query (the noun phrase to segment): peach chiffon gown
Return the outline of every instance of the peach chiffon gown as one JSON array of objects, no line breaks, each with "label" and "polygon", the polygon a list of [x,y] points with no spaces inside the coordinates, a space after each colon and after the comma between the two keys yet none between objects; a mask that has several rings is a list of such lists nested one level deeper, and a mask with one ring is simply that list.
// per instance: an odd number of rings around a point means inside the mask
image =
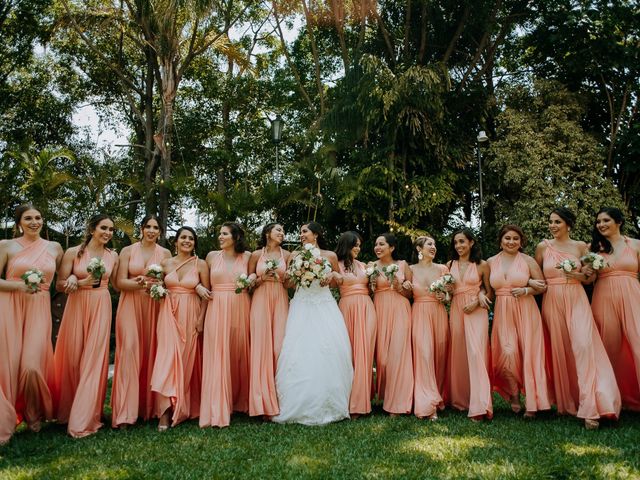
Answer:
[{"label": "peach chiffon gown", "polygon": [[547,356],[551,363],[553,387],[558,413],[574,415],[582,419],[596,420],[602,417],[618,418],[621,407],[621,400],[614,373],[595,324],[587,296],[581,283],[573,279],[568,279],[556,266],[565,259],[571,259],[580,267],[580,260],[569,254],[555,249],[547,240],[543,260],[543,271],[548,287],[543,299],[542,308],[542,318],[548,333],[550,347],[547,351]]},{"label": "peach chiffon gown", "polygon": [[626,241],[624,249],[618,254],[602,254],[610,265],[598,272],[592,300],[592,311],[605,348],[613,367],[621,395],[623,408],[640,412],[640,284],[638,280],[639,264],[637,252]]},{"label": "peach chiffon gown", "polygon": [[21,292],[1,292],[0,297],[0,309],[3,313],[0,323],[0,433],[0,444],[8,441],[23,417],[30,423],[42,420],[50,420],[55,416],[51,391],[54,382],[53,359],[53,351],[51,341],[51,316],[49,287],[56,271],[56,259],[49,253],[47,241],[40,239],[31,243],[17,237],[16,241],[24,248],[7,263],[6,280],[22,282],[21,275],[27,271],[36,268],[43,272],[45,283],[41,284],[37,293],[33,294]]},{"label": "peach chiffon gown", "polygon": [[[69,295],[64,312],[54,354],[55,374],[55,393],[58,400],[58,409],[57,418],[59,422],[68,424],[68,432],[72,437],[79,438],[93,434],[102,426],[101,419],[106,391],[109,354],[109,342],[112,312],[111,299],[108,287],[109,278],[117,258],[114,252],[106,250],[102,259],[105,265],[105,272],[97,289],[91,286],[81,287]],[[85,278],[89,275],[86,268],[90,258],[86,249],[82,256],[74,259],[72,273],[79,279]]]},{"label": "peach chiffon gown", "polygon": [[[283,250],[280,249],[279,265],[276,271],[278,279],[271,277],[263,283],[254,291],[251,302],[250,321],[251,354],[249,396],[249,415],[254,416],[266,415],[275,416],[280,413],[275,382],[275,375],[278,359],[282,346],[288,312],[289,301],[287,291],[282,284],[286,269]],[[266,263],[265,250],[264,248],[256,266],[256,273],[258,277],[266,273]]]},{"label": "peach chiffon gown", "polygon": [[250,300],[247,292],[235,293],[237,276],[247,273],[248,259],[246,255],[238,255],[232,268],[227,269],[222,250],[214,256],[210,270],[212,297],[208,306],[204,325],[203,374],[199,425],[203,427],[213,426],[224,427],[229,425],[232,412],[240,412],[247,413],[249,408],[249,376],[250,350],[249,346],[250,332],[249,320],[250,308]]},{"label": "peach chiffon gown", "polygon": [[527,295],[516,298],[510,293],[513,288],[526,287],[531,276],[524,254],[518,253],[507,271],[502,266],[504,254],[500,253],[495,258],[491,266],[490,282],[496,294],[492,333],[492,357],[494,389],[508,402],[512,396],[525,393],[525,410],[532,413],[541,410],[547,410],[551,408],[545,364],[544,335],[540,312],[533,296]]},{"label": "peach chiffon gown", "polygon": [[[412,412],[414,383],[412,357],[411,334],[411,306],[409,300],[393,289],[385,275],[380,274],[377,279],[374,300],[377,319],[376,363],[378,399],[383,400],[383,408],[386,412],[396,414],[407,414]],[[400,283],[404,281],[403,265],[399,265],[399,269],[396,275]]]},{"label": "peach chiffon gown", "polygon": [[[196,418],[199,414],[200,386],[198,382],[200,378],[198,373],[201,362],[201,354],[196,327],[202,308],[201,300],[195,290],[200,281],[198,269],[198,258],[194,256],[180,264],[172,271],[167,273],[164,280],[168,295],[161,303],[157,327],[157,350],[151,382],[151,390],[156,393],[156,416],[160,417],[168,408],[173,407],[172,427],[190,418]],[[179,269],[183,275],[181,280],[178,274]]]},{"label": "peach chiffon gown", "polygon": [[[117,427],[126,424],[135,424],[139,417],[146,420],[152,417],[156,411],[155,395],[151,390],[151,378],[156,352],[156,334],[159,303],[151,298],[145,290],[121,291],[116,317],[116,347],[111,399],[112,409],[112,426]],[[146,274],[150,265],[162,263],[163,257],[163,248],[157,245],[146,265],[142,257],[141,245],[138,241],[131,248],[128,270],[129,279]]]},{"label": "peach chiffon gown", "polygon": [[340,288],[340,297],[339,308],[342,313],[351,344],[354,373],[349,405],[349,414],[367,414],[371,412],[371,399],[373,388],[373,364],[375,349],[377,322],[374,304],[369,295],[369,282],[363,262],[353,261],[353,271],[346,272],[343,262],[339,262],[340,273],[343,275],[344,281]]},{"label": "peach chiffon gown", "polygon": [[470,262],[463,277],[460,276],[459,261],[452,261],[451,268],[451,274],[455,279],[453,296],[450,311],[450,326],[451,338],[449,360],[450,358],[450,387],[451,403],[454,408],[461,410],[468,410],[468,417],[486,416],[488,419],[493,417],[491,379],[490,377],[491,367],[488,328],[488,310],[478,307],[470,313],[463,313],[464,306],[476,300],[480,291],[481,280],[476,263]]},{"label": "peach chiffon gown", "polygon": [[[438,409],[443,409],[448,397],[448,377],[447,373],[449,342],[449,320],[445,306],[429,291],[428,287],[423,287],[414,282],[413,287],[414,302],[412,308],[412,336],[414,380],[414,414],[419,417],[428,417],[436,414]],[[448,267],[441,265],[441,276],[449,273]]]}]

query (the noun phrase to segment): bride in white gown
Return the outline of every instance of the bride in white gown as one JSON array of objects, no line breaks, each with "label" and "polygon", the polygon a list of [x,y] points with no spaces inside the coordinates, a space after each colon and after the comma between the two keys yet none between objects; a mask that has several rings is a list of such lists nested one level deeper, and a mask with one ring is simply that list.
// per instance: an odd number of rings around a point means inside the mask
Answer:
[{"label": "bride in white gown", "polygon": [[[278,423],[299,423],[307,425],[320,425],[349,418],[349,403],[353,374],[351,346],[343,317],[328,287],[315,280],[309,288],[299,287],[290,304],[283,345],[278,360],[276,375],[276,388],[281,413],[271,419]],[[320,225],[313,221],[301,227],[302,245],[309,243],[324,248]],[[338,271],[337,257],[333,252],[322,250],[321,254],[331,262],[334,272]]]}]

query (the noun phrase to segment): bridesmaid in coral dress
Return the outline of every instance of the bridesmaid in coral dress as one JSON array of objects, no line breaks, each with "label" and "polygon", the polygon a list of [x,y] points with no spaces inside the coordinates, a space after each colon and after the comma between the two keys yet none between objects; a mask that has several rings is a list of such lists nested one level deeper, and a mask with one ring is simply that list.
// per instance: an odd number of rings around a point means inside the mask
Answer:
[{"label": "bridesmaid in coral dress", "polygon": [[248,262],[251,255],[246,249],[243,229],[235,222],[225,222],[220,229],[219,242],[221,250],[209,252],[206,259],[209,268],[212,290],[212,297],[207,308],[204,327],[203,372],[200,417],[200,427],[216,426],[224,427],[229,425],[232,412],[248,413],[249,407],[249,365],[250,361],[249,334],[250,297],[245,288],[236,295],[237,280],[241,274],[248,275]]},{"label": "bridesmaid in coral dress", "polygon": [[[0,273],[5,272],[4,279],[0,277],[0,307],[3,317],[0,323],[0,445],[8,442],[15,430],[16,425],[23,416],[30,431],[40,431],[41,421],[54,419],[54,411],[51,390],[53,386],[53,351],[51,341],[51,318],[49,286],[64,253],[58,243],[44,240],[40,236],[43,225],[42,213],[32,205],[26,204],[16,208],[15,221],[17,238],[0,243]],[[25,272],[35,269],[43,273],[42,282],[31,287],[21,277]]]},{"label": "bridesmaid in coral dress", "polygon": [[491,269],[490,282],[496,296],[492,333],[492,357],[494,389],[510,404],[515,414],[521,412],[520,391],[525,394],[525,418],[534,418],[538,410],[547,410],[551,408],[545,364],[544,336],[540,312],[533,296],[545,290],[544,278],[540,268],[533,258],[521,252],[526,245],[526,238],[521,228],[515,225],[504,225],[498,235],[501,252],[488,260]]},{"label": "bridesmaid in coral dress", "polygon": [[[81,245],[68,249],[64,255],[56,285],[57,289],[69,294],[61,323],[54,356],[55,372],[55,391],[58,407],[57,420],[68,425],[68,432],[72,437],[79,438],[93,434],[102,426],[101,419],[107,384],[110,330],[112,313],[111,300],[108,288],[109,278],[117,275],[117,254],[106,247],[114,233],[114,222],[107,215],[99,214],[89,220],[85,241]],[[97,279],[87,272],[87,266],[94,259],[101,259],[104,265],[104,273]]]},{"label": "bridesmaid in coral dress", "polygon": [[[270,223],[263,228],[260,240],[260,248],[252,253],[249,262],[250,279],[256,286],[251,302],[250,321],[251,355],[250,369],[249,412],[250,416],[263,416],[267,419],[279,414],[279,409],[275,381],[275,373],[284,335],[289,303],[287,291],[283,284],[284,277],[290,254],[281,247],[285,233],[283,227],[276,223]],[[267,262],[277,268],[268,268]]]},{"label": "bridesmaid in coral dress", "polygon": [[430,284],[449,272],[445,265],[433,263],[437,251],[435,240],[429,236],[419,236],[414,243],[414,247],[418,253],[419,262],[411,266],[413,277],[412,337],[414,380],[414,414],[419,418],[427,418],[433,421],[437,420],[437,409],[442,410],[448,399],[448,383],[447,371],[449,340],[449,322],[446,308],[436,295],[429,291]]},{"label": "bridesmaid in coral dress", "polygon": [[352,387],[349,403],[349,412],[352,419],[371,412],[371,398],[373,386],[373,363],[375,348],[377,324],[374,304],[369,295],[369,282],[366,272],[366,266],[356,259],[361,249],[362,238],[355,232],[345,232],[339,238],[336,249],[340,275],[337,281],[340,287],[340,298],[339,307],[342,313],[349,336],[351,345],[354,371]]},{"label": "bridesmaid in coral dress", "polygon": [[622,399],[623,408],[640,412],[640,283],[638,279],[640,260],[640,241],[623,236],[624,216],[618,208],[606,207],[597,212],[590,251],[601,254],[609,265],[603,269],[593,273],[592,278],[597,278],[592,299],[592,309],[594,318],[615,373]]},{"label": "bridesmaid in coral dress", "polygon": [[489,281],[490,271],[489,265],[481,259],[481,252],[472,232],[466,228],[455,232],[452,237],[450,254],[452,259],[448,265],[455,282],[450,312],[451,345],[450,350],[450,381],[451,403],[454,408],[461,410],[468,410],[468,416],[473,420],[491,419],[493,415],[491,383],[491,368],[488,329],[488,309],[491,303],[492,291]]},{"label": "bridesmaid in coral dress", "polygon": [[378,322],[376,352],[377,390],[378,398],[383,401],[383,409],[394,416],[400,414],[409,414],[412,410],[414,385],[411,340],[411,308],[410,304],[412,272],[405,261],[395,261],[394,254],[397,244],[397,238],[392,233],[385,233],[376,239],[374,250],[377,257],[376,267],[380,270],[391,265],[396,265],[398,269],[391,282],[383,272],[375,279],[375,290],[374,303]]},{"label": "bridesmaid in coral dress", "polygon": [[[597,429],[601,417],[618,419],[622,402],[613,370],[596,327],[588,300],[581,282],[586,281],[586,275],[580,271],[580,257],[587,252],[586,243],[570,239],[569,232],[575,221],[575,215],[564,207],[558,207],[550,215],[549,228],[554,240],[545,240],[537,246],[535,257],[542,269],[547,283],[547,291],[543,297],[542,318],[548,333],[550,349],[547,349],[547,357],[551,364],[553,386],[558,413],[574,415],[584,420],[586,429]],[[576,267],[570,272],[559,268],[564,261],[573,261]]]},{"label": "bridesmaid in coral dress", "polygon": [[[156,393],[156,415],[159,419],[158,431],[166,431],[170,425],[174,426],[187,419],[199,416],[199,408],[193,409],[193,404],[200,401],[200,390],[198,370],[201,363],[201,355],[198,338],[201,333],[208,300],[200,297],[196,290],[200,289],[202,293],[209,290],[209,275],[206,262],[198,258],[195,253],[197,248],[197,235],[191,227],[183,226],[177,231],[174,244],[177,255],[162,262],[162,266],[165,273],[164,282],[169,294],[161,302],[157,331],[157,350],[151,382],[152,391]],[[198,396],[195,403],[194,396]]]},{"label": "bridesmaid in coral dress", "polygon": [[114,428],[134,424],[139,417],[146,420],[152,417],[156,411],[155,396],[151,390],[151,378],[156,352],[156,333],[159,303],[151,298],[148,293],[150,286],[158,280],[147,276],[150,265],[160,265],[163,260],[171,257],[171,253],[156,243],[161,233],[159,220],[153,214],[144,218],[141,225],[141,240],[122,249],[120,257],[116,283],[121,292],[116,317],[116,346],[114,372],[111,397],[112,411],[112,424]]}]

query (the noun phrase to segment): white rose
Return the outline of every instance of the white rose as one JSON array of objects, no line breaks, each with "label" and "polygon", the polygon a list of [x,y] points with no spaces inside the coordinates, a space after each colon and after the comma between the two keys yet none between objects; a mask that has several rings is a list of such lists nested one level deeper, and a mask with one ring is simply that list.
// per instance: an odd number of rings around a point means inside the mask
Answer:
[{"label": "white rose", "polygon": [[312,267],[312,271],[316,273],[319,273],[322,269],[323,268],[322,266],[318,264],[314,264]]},{"label": "white rose", "polygon": [[34,273],[35,274],[32,274],[27,277],[27,281],[32,284],[35,284],[40,283],[40,279],[39,275]]},{"label": "white rose", "polygon": [[310,264],[308,261],[304,261],[303,264],[304,268],[309,268]]},{"label": "white rose", "polygon": [[305,272],[303,276],[304,281],[305,280],[312,281],[315,277],[313,273],[311,272]]},{"label": "white rose", "polygon": [[570,263],[568,262],[567,262],[563,264],[563,268],[565,270],[563,271],[570,272],[572,271],[572,267]]},{"label": "white rose", "polygon": [[312,244],[308,243],[304,245],[304,249],[308,251],[312,250],[314,248]]},{"label": "white rose", "polygon": [[314,257],[318,257],[322,254],[321,253],[320,249],[317,248],[313,248],[311,251],[311,252]]}]

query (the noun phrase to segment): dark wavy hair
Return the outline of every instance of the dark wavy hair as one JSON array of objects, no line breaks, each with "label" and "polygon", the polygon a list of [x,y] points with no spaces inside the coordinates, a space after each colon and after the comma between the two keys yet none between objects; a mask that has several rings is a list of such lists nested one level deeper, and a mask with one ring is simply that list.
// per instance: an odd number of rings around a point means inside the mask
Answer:
[{"label": "dark wavy hair", "polygon": [[109,220],[114,224],[112,217],[106,214],[102,213],[93,216],[88,220],[85,232],[85,237],[78,251],[77,257],[81,257],[83,255],[86,248],[91,239],[93,234],[100,223],[104,220]]},{"label": "dark wavy hair", "polygon": [[520,246],[519,251],[522,252],[524,247],[526,247],[527,243],[527,238],[522,228],[514,224],[505,224],[500,230],[498,236],[498,247],[501,248],[501,242],[503,238],[509,231],[513,231],[517,233],[520,237]]},{"label": "dark wavy hair", "polygon": [[[188,231],[193,235],[194,239],[194,247],[191,255],[195,255],[198,245],[198,237],[195,231],[192,227],[188,226],[181,226],[177,231],[175,235],[174,241],[174,245],[175,247],[177,243],[181,233],[184,230]],[[176,246],[176,250],[177,252],[177,248]]]},{"label": "dark wavy hair", "polygon": [[397,238],[394,234],[389,232],[385,232],[385,233],[379,235],[377,238],[382,237],[384,238],[386,242],[390,247],[394,247],[393,251],[391,252],[391,256],[393,260],[398,260],[397,253],[398,248],[397,247],[398,243]]},{"label": "dark wavy hair", "polygon": [[461,229],[457,230],[451,235],[449,255],[451,261],[455,260],[459,260],[459,255],[455,248],[455,237],[459,234],[463,234],[468,240],[473,242],[470,251],[470,261],[477,264],[480,264],[482,260],[482,253],[478,242],[473,233],[470,229],[466,228]]},{"label": "dark wavy hair", "polygon": [[306,225],[309,230],[313,233],[317,235],[316,241],[320,249],[326,250],[327,246],[322,226],[318,223],[314,221],[310,221],[302,226]]},{"label": "dark wavy hair", "polygon": [[418,261],[417,249],[418,247],[423,248],[427,240],[430,239],[434,240],[434,244],[435,242],[435,238],[429,234],[427,233],[428,234],[418,236],[414,241],[413,244],[413,252],[412,256],[414,261]]},{"label": "dark wavy hair", "polygon": [[234,251],[237,253],[243,253],[248,249],[245,238],[245,233],[242,227],[238,223],[234,222],[224,222],[220,228],[225,227],[229,229],[231,233],[232,237],[234,241]]},{"label": "dark wavy hair", "polygon": [[601,213],[605,213],[614,220],[614,222],[620,226],[620,233],[622,233],[625,221],[623,212],[619,209],[614,207],[603,207],[596,213],[595,217],[594,226],[592,232],[592,240],[590,246],[590,250],[593,252],[600,252],[611,253],[613,252],[613,248],[609,240],[600,233],[597,227],[597,218]]},{"label": "dark wavy hair", "polygon": [[267,246],[268,241],[268,237],[274,227],[281,224],[277,222],[271,222],[273,223],[269,223],[263,227],[258,244],[258,248],[262,248]]},{"label": "dark wavy hair", "polygon": [[350,251],[356,246],[358,241],[362,244],[364,239],[356,232],[352,231],[348,231],[341,234],[338,240],[335,251],[339,261],[343,261],[344,267],[346,271],[352,271],[353,261]]},{"label": "dark wavy hair", "polygon": [[573,228],[576,221],[576,217],[574,213],[568,209],[564,207],[557,207],[550,212],[557,215],[566,223],[568,227]]},{"label": "dark wavy hair", "polygon": [[42,211],[30,203],[24,203],[17,207],[14,213],[14,238],[19,237],[23,235],[19,228],[19,224],[25,212],[29,210],[37,210],[42,216]]},{"label": "dark wavy hair", "polygon": [[140,226],[141,232],[145,228],[147,224],[150,220],[154,220],[158,223],[160,234],[161,235],[164,233],[162,225],[162,223],[156,214],[150,214],[145,216],[142,220],[140,224]]}]

